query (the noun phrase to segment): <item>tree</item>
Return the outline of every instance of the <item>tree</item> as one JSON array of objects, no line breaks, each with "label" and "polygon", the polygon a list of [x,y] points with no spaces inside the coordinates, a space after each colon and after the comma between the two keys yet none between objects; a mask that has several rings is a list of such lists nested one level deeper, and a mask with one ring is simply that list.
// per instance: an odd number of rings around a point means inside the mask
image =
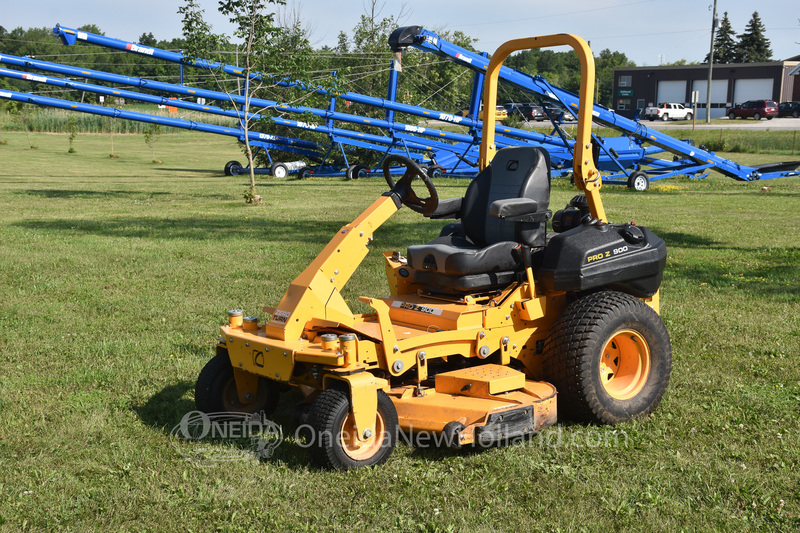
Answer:
[{"label": "tree", "polygon": [[736,55],[736,61],[742,63],[771,61],[772,51],[770,47],[770,42],[765,35],[765,28],[756,10],[748,23],[743,34],[739,35],[739,42]]},{"label": "tree", "polygon": [[[728,12],[725,12],[719,29],[717,31],[714,41],[714,63],[721,64],[733,63],[737,61],[737,45],[736,36],[728,17]],[[706,64],[709,60],[709,55],[707,54],[704,60]]]},{"label": "tree", "polygon": [[156,47],[158,43],[157,39],[155,37],[152,32],[147,33],[142,33],[138,40],[138,44],[145,46],[152,47]]},{"label": "tree", "polygon": [[85,25],[79,26],[77,29],[80,31],[97,34],[100,35],[105,35],[96,24],[86,24]]},{"label": "tree", "polygon": [[[385,71],[391,58],[391,53],[387,45],[388,38],[392,31],[398,27],[407,16],[404,5],[397,15],[382,16],[385,3],[380,3],[376,0],[371,0],[364,7],[365,11],[352,31],[349,39],[343,33],[339,34],[336,51],[346,56],[338,58],[341,62],[337,68],[350,86],[346,88],[362,94],[377,95],[386,94],[388,79]],[[367,117],[372,110],[364,110]]]},{"label": "tree", "polygon": [[0,147],[8,144],[7,140],[2,138],[2,134],[3,124],[5,121],[5,117],[7,113],[6,109],[7,105],[6,101],[0,101]]},{"label": "tree", "polygon": [[30,149],[38,149],[38,145],[33,144],[30,136],[31,106],[18,101],[10,101],[8,104],[8,109],[10,114],[18,117],[24,128]]},{"label": "tree", "polygon": [[244,148],[250,170],[250,186],[244,197],[249,202],[256,198],[255,191],[254,152],[248,136],[254,125],[253,113],[263,113],[264,109],[252,110],[251,99],[266,88],[277,84],[288,77],[292,78],[306,64],[310,55],[310,46],[307,39],[275,24],[275,13],[267,10],[270,4],[284,5],[286,0],[219,0],[219,12],[226,16],[234,26],[234,36],[243,41],[235,48],[240,61],[241,76],[246,81],[242,84],[241,95],[244,99],[244,105],[236,105],[232,97],[237,90],[225,83],[222,68],[228,64],[231,54],[219,53],[233,50],[233,45],[225,36],[212,33],[212,28],[203,18],[204,11],[192,0],[185,0],[185,4],[178,10],[183,16],[183,34],[186,40],[186,53],[189,58],[209,60],[220,63],[220,68],[211,71],[217,87],[228,95],[232,108],[236,110],[243,135]]},{"label": "tree", "polygon": [[156,159],[155,151],[155,147],[157,140],[161,133],[160,125],[154,124],[149,124],[147,129],[144,132],[144,139],[146,144],[150,147],[152,155],[152,163],[158,164],[163,162],[160,160]]},{"label": "tree", "polygon": [[64,128],[68,135],[68,142],[69,144],[68,153],[75,153],[76,151],[74,148],[74,142],[78,134],[77,121],[74,114],[70,114],[69,118]]},{"label": "tree", "polygon": [[615,68],[628,67],[636,66],[634,62],[627,58],[625,54],[621,52],[613,52],[609,49],[603,49],[595,59],[596,77],[598,85],[598,90],[597,103],[613,109],[613,74]]},{"label": "tree", "polygon": [[573,92],[578,92],[580,85],[580,64],[577,54],[573,52],[557,52],[547,49],[534,49],[530,50],[524,50],[517,54],[512,55],[506,62],[507,66],[519,69],[531,75],[541,75],[552,84]]}]

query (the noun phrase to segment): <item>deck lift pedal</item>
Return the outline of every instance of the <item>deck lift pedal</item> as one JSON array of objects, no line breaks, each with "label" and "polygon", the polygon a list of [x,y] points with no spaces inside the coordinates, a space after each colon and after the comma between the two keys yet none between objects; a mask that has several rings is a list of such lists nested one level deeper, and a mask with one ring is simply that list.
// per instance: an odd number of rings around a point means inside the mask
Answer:
[{"label": "deck lift pedal", "polygon": [[[275,407],[281,387],[295,386],[306,392],[308,436],[313,457],[319,464],[341,470],[386,462],[402,431],[432,431],[454,447],[509,441],[531,435],[556,422],[556,387],[560,414],[603,423],[618,423],[652,412],[666,391],[671,367],[670,340],[659,315],[659,287],[666,259],[665,243],[646,228],[629,224],[608,224],[600,196],[601,179],[591,157],[591,92],[594,85],[594,59],[585,41],[567,34],[515,40],[500,46],[488,66],[483,97],[489,123],[494,119],[499,67],[511,51],[569,44],[579,54],[582,70],[574,176],[590,216],[569,218],[571,226],[548,240],[544,229],[549,218],[550,170],[547,152],[538,147],[510,147],[497,150],[493,128],[483,129],[478,173],[463,197],[441,200],[428,175],[412,161],[397,155],[387,157],[383,169],[400,162],[407,170],[397,181],[387,172],[388,190],[351,223],[344,226],[290,286],[265,323],[238,310],[230,311],[214,356],[200,373],[194,397],[201,412],[257,412]],[[434,242],[410,247],[406,258],[395,252],[384,252],[391,296],[383,298],[360,297],[374,312],[353,314],[340,292],[367,254],[375,231],[404,205],[430,218],[456,218]]]}]

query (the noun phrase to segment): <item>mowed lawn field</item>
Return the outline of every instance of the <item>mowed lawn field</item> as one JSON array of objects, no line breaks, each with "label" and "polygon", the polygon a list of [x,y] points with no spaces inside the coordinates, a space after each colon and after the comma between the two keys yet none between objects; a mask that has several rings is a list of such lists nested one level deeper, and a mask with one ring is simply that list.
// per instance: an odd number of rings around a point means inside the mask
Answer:
[{"label": "mowed lawn field", "polygon": [[[140,135],[115,136],[115,159],[111,159],[108,136],[79,134],[69,155],[66,135],[32,134],[33,151],[22,133],[3,133],[0,163],[0,530],[8,531],[620,531],[798,531],[800,521],[800,178],[746,184],[715,174],[705,180],[665,179],[644,194],[606,185],[603,198],[610,220],[648,226],[668,243],[668,263],[662,287],[662,312],[673,346],[673,375],[665,398],[653,416],[611,428],[562,423],[519,445],[476,451],[451,451],[400,445],[384,466],[342,473],[311,468],[291,418],[296,393],[286,392],[273,419],[283,427],[283,440],[268,459],[195,464],[184,459],[170,432],[194,406],[194,384],[200,370],[212,356],[219,329],[231,307],[264,318],[262,307],[276,305],[291,280],[315,257],[330,237],[387,189],[382,179],[257,179],[264,204],[253,208],[242,201],[246,178],[222,176],[224,162],[243,157],[231,140],[191,133],[160,135],[155,149],[158,165]],[[398,249],[433,238],[442,226],[404,208],[375,233],[374,248],[343,293],[355,311],[364,311],[357,297],[388,294],[380,251]],[[565,178],[553,181],[551,209],[562,208],[575,193]],[[462,195],[468,181],[443,179],[436,181],[441,198]],[[792,157],[725,154],[740,163],[758,164]],[[242,443],[214,441],[211,450],[242,449]]]}]

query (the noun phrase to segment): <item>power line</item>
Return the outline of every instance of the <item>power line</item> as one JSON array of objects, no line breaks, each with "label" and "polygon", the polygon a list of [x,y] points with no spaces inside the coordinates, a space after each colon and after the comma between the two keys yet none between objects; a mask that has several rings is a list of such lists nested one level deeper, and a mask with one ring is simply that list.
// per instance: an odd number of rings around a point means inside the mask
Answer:
[{"label": "power line", "polygon": [[484,26],[490,24],[506,24],[510,22],[524,22],[549,18],[562,17],[612,9],[617,9],[652,2],[656,0],[639,0],[639,1],[622,4],[618,4],[613,6],[599,7],[547,15],[542,15],[534,17],[521,18],[515,17],[512,19],[505,19],[494,21],[483,21],[478,23],[464,24],[456,24],[461,27]]}]

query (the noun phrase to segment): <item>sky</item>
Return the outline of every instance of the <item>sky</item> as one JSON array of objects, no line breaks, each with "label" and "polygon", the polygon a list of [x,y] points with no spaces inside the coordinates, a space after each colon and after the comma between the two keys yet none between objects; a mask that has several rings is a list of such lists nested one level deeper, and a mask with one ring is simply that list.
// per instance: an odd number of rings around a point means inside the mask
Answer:
[{"label": "sky", "polygon": [[[510,39],[555,33],[573,33],[589,41],[595,54],[605,49],[622,52],[639,66],[650,66],[678,61],[701,62],[709,50],[713,0],[573,0],[566,2],[531,0],[457,0],[453,1],[409,0],[394,2],[378,0],[381,17],[404,15],[401,25],[419,25],[431,30],[459,30],[478,40],[475,48],[492,53],[502,42]],[[95,23],[107,36],[135,42],[142,33],[152,33],[158,40],[181,37],[181,17],[177,12],[183,0],[131,0],[123,2],[104,0],[36,0],[24,1],[4,0],[0,18],[0,25],[9,30],[19,27],[53,27],[57,22],[69,28]],[[368,8],[370,0],[288,0],[284,10],[294,10],[310,32],[314,46],[335,45],[340,31],[350,32]],[[759,11],[776,61],[800,55],[800,3],[796,0],[773,0]],[[753,0],[717,0],[719,18],[726,10],[735,33],[743,33],[755,9]],[[204,9],[215,33],[230,33],[231,27],[218,11],[216,0],[196,0]]]}]

